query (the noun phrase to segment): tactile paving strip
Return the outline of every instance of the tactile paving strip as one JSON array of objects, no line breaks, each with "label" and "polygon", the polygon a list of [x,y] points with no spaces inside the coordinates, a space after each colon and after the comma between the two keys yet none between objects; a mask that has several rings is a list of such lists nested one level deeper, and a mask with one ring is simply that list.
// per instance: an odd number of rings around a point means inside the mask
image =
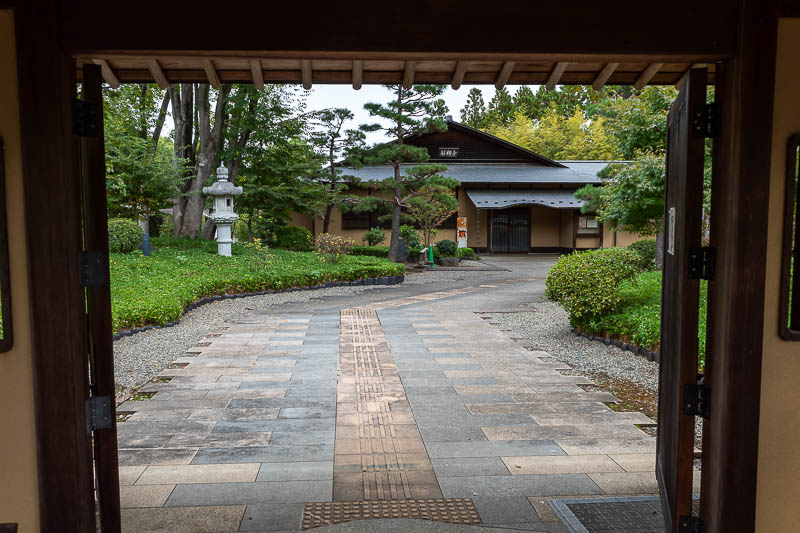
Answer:
[{"label": "tactile paving strip", "polygon": [[309,503],[305,504],[302,526],[305,529],[356,520],[373,519],[388,519],[405,518],[447,522],[452,523],[470,525],[482,524],[472,499],[428,499],[426,500],[410,500],[355,502]]}]

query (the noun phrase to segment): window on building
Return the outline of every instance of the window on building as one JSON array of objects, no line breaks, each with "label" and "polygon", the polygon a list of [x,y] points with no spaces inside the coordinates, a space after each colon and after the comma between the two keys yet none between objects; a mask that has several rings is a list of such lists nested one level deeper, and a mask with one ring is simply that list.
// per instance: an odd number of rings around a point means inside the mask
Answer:
[{"label": "window on building", "polygon": [[458,147],[439,147],[438,151],[440,158],[458,158],[459,149]]},{"label": "window on building", "polygon": [[577,231],[578,235],[599,235],[599,223],[596,216],[591,215],[580,215],[578,218],[578,222]]}]

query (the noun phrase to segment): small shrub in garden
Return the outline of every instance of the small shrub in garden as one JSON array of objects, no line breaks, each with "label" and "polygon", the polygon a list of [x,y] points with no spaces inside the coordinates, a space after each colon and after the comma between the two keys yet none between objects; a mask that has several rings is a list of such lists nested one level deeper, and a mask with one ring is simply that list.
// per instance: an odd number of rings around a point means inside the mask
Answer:
[{"label": "small shrub in garden", "polygon": [[108,229],[109,251],[115,253],[125,253],[133,251],[141,243],[143,234],[140,226],[136,220],[116,218],[108,220]]},{"label": "small shrub in garden", "polygon": [[382,228],[375,227],[370,229],[363,235],[363,240],[367,242],[371,246],[375,246],[384,242],[385,240],[385,234]]},{"label": "small shrub in garden", "polygon": [[634,242],[626,248],[636,253],[639,258],[639,266],[640,270],[645,271],[654,270],[656,257],[657,245],[656,240],[652,239],[645,239]]},{"label": "small shrub in garden", "polygon": [[353,246],[350,252],[350,255],[363,256],[367,256],[384,258],[388,258],[389,248],[388,246]]},{"label": "small shrub in garden", "polygon": [[327,262],[333,264],[338,263],[342,257],[346,256],[354,246],[355,242],[351,239],[328,233],[323,233],[318,235],[315,241],[315,251]]},{"label": "small shrub in garden", "polygon": [[456,241],[451,240],[443,240],[436,243],[435,247],[439,252],[442,257],[457,257],[458,250]]},{"label": "small shrub in garden", "polygon": [[464,247],[466,248],[459,248],[457,253],[459,258],[474,258],[474,250],[468,247]]},{"label": "small shrub in garden", "polygon": [[408,245],[409,249],[414,248],[419,248],[421,245],[419,234],[416,229],[412,226],[408,225],[402,225],[399,229],[400,236]]},{"label": "small shrub in garden", "polygon": [[295,226],[283,226],[276,228],[273,232],[273,240],[272,245],[277,248],[298,251],[312,251],[314,247],[314,243],[312,235],[307,229]]},{"label": "small shrub in garden", "polygon": [[632,278],[638,271],[638,256],[631,250],[616,248],[577,252],[561,257],[551,269],[547,277],[545,296],[551,300],[561,303],[569,313],[573,324],[584,325],[590,321],[616,309],[622,299],[616,287],[623,281]]}]

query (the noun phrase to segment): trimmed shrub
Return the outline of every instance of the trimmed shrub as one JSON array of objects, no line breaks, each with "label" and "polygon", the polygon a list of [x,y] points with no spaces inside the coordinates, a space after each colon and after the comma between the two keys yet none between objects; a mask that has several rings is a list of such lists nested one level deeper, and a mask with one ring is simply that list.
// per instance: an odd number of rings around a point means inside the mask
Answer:
[{"label": "trimmed shrub", "polygon": [[350,252],[350,255],[361,256],[368,256],[373,257],[388,258],[389,246],[353,246]]},{"label": "trimmed shrub", "polygon": [[339,262],[341,258],[348,254],[353,247],[355,242],[351,239],[328,233],[323,233],[318,235],[315,241],[315,251],[327,262],[331,264],[335,264]]},{"label": "trimmed shrub", "polygon": [[314,243],[311,232],[304,228],[295,226],[282,226],[274,229],[272,233],[272,246],[277,248],[295,251],[313,251]]},{"label": "trimmed shrub", "polygon": [[545,296],[549,299],[561,303],[570,314],[570,319],[574,325],[583,325],[604,314],[614,311],[620,303],[621,297],[617,289],[621,282],[631,278],[637,274],[639,257],[636,253],[630,250],[618,248],[605,249],[574,253],[561,257],[551,269],[547,277]]},{"label": "trimmed shrub", "polygon": [[452,240],[443,240],[436,243],[435,247],[439,252],[442,257],[458,257],[458,250],[457,243]]},{"label": "trimmed shrub", "polygon": [[408,244],[409,250],[413,248],[420,248],[421,244],[419,233],[417,231],[413,226],[407,225],[402,225],[399,229],[399,233],[401,238]]},{"label": "trimmed shrub", "polygon": [[364,235],[362,239],[367,242],[371,246],[375,246],[384,242],[385,240],[385,234],[382,228],[375,227],[369,229]]},{"label": "trimmed shrub", "polygon": [[459,258],[474,258],[475,255],[474,250],[468,247],[464,247],[466,248],[459,248],[457,253]]},{"label": "trimmed shrub", "polygon": [[129,219],[116,218],[108,220],[108,229],[109,251],[113,253],[125,253],[133,251],[142,241],[143,233],[137,221]]},{"label": "trimmed shrub", "polygon": [[657,246],[656,240],[652,239],[645,239],[634,242],[626,248],[636,253],[639,258],[638,265],[641,271],[648,271],[655,270],[656,264],[655,266]]}]

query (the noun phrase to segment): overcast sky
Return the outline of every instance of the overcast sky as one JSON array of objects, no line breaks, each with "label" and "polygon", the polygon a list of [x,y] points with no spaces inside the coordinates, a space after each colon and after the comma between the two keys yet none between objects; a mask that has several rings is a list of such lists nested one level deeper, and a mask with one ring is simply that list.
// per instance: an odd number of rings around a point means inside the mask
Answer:
[{"label": "overcast sky", "polygon": [[[355,119],[347,127],[354,128],[361,124],[377,122],[363,109],[364,104],[368,102],[384,103],[390,99],[390,92],[381,85],[363,85],[360,90],[355,90],[349,85],[319,85],[312,87],[307,100],[309,110],[318,110],[336,107],[344,107],[349,109],[355,114]],[[460,121],[460,112],[466,103],[468,93],[472,87],[477,87],[482,90],[485,103],[488,104],[495,92],[494,85],[485,85],[471,86],[464,85],[457,91],[449,87],[443,96],[448,108],[448,112],[456,121]],[[383,132],[373,132],[368,135],[368,142],[372,143],[388,140]],[[519,86],[508,85],[507,89],[513,95]],[[532,85],[532,90],[536,91],[536,87]]]}]

